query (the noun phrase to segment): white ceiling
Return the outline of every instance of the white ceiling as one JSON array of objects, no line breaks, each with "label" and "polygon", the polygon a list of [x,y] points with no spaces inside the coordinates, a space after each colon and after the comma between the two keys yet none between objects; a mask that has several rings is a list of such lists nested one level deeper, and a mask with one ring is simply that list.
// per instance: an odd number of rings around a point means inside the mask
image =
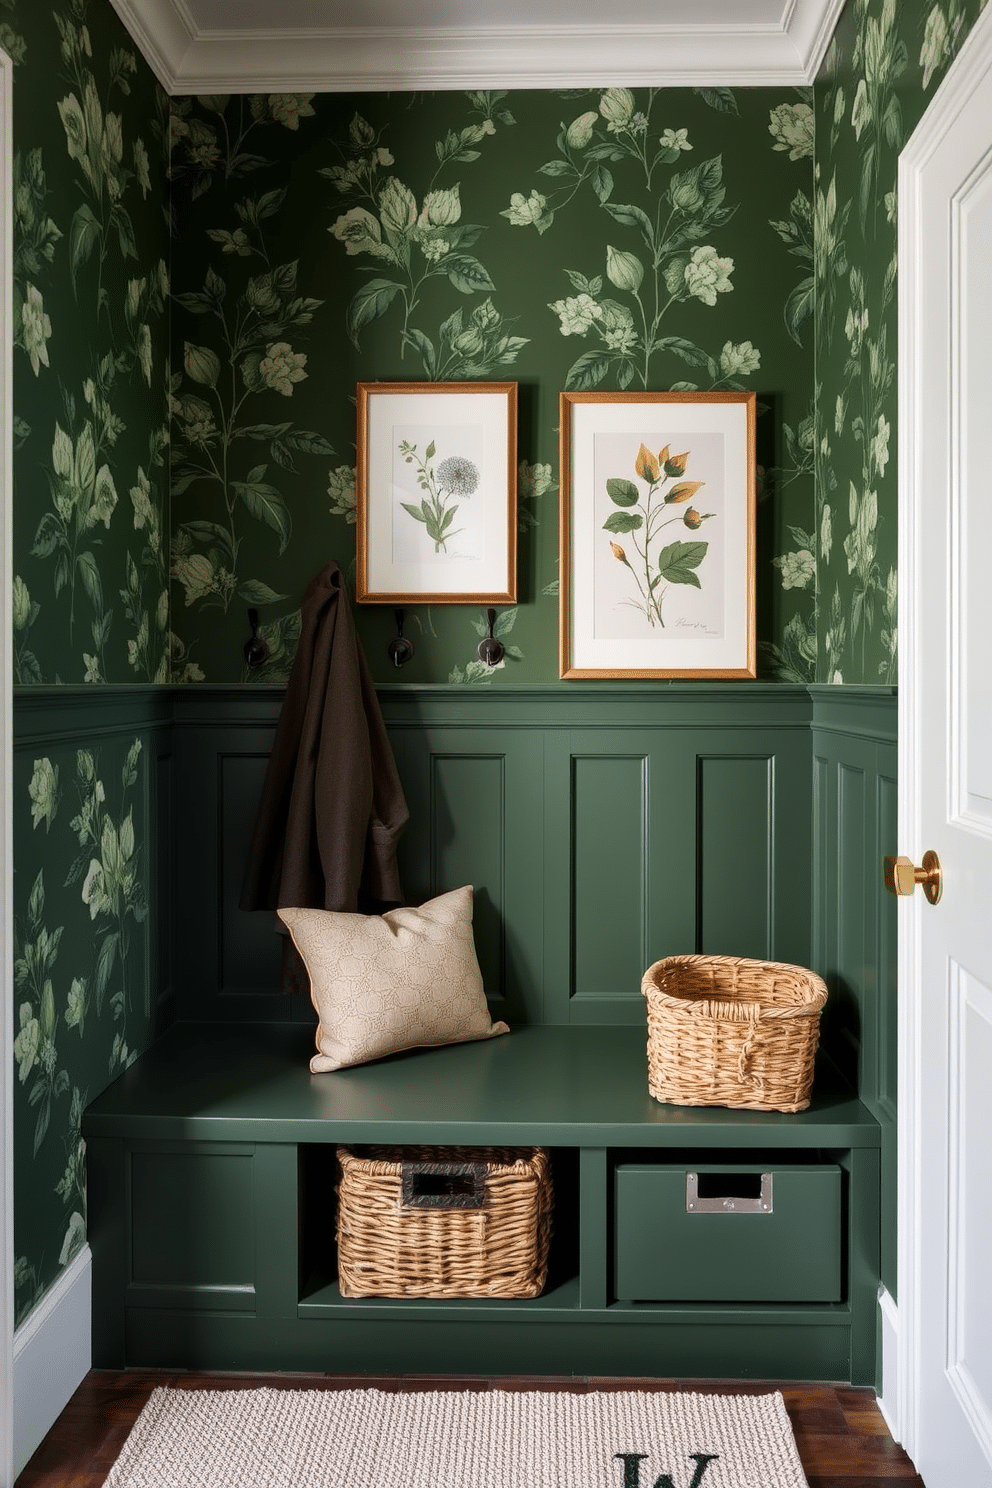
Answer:
[{"label": "white ceiling", "polygon": [[397,90],[549,87],[794,85],[812,83],[845,0],[626,0],[613,15],[616,0],[111,0],[115,9],[168,93],[392,91]]}]

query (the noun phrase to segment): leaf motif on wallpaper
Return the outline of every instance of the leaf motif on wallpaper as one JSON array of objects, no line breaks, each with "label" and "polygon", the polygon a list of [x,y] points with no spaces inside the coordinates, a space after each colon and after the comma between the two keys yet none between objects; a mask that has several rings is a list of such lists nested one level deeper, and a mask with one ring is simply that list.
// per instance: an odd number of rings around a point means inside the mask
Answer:
[{"label": "leaf motif on wallpaper", "polygon": [[[66,1070],[59,1070],[56,1037],[59,1020],[55,1005],[53,975],[64,930],[63,925],[50,932],[44,923],[45,909],[44,875],[42,870],[37,876],[28,902],[26,920],[14,917],[14,979],[18,1024],[13,1050],[20,1085],[24,1087],[33,1072],[34,1077],[28,1090],[28,1105],[37,1107],[32,1153],[36,1156],[48,1131],[53,1101],[69,1086]],[[35,761],[35,777],[46,764],[51,771],[51,761]]]},{"label": "leaf motif on wallpaper", "polygon": [[40,613],[41,605],[32,599],[26,584],[18,574],[14,579],[12,595],[13,655],[15,681],[20,684],[37,684],[44,681],[40,664],[37,656],[30,646],[30,631]]},{"label": "leaf motif on wallpaper", "polygon": [[[92,419],[83,417],[75,430],[67,430],[57,423],[51,453],[51,465],[47,472],[53,508],[40,518],[31,550],[33,556],[43,559],[55,558],[54,587],[56,596],[66,587],[70,595],[69,634],[71,642],[76,616],[77,580],[89,599],[93,615],[90,628],[96,655],[85,655],[87,680],[104,674],[103,651],[109,631],[110,616],[105,610],[99,567],[88,544],[95,529],[102,525],[108,529],[119,498],[109,463],[98,464],[102,454],[101,430]],[[74,400],[65,399],[68,408],[75,414]]]},{"label": "leaf motif on wallpaper", "polygon": [[49,194],[40,147],[24,152],[16,151],[13,162],[12,198],[14,215],[13,250],[13,341],[28,354],[35,377],[39,375],[41,366],[49,367],[48,341],[52,333],[51,321],[45,309],[43,293],[36,281],[48,279],[58,243],[64,234],[48,213],[46,204]]},{"label": "leaf motif on wallpaper", "polygon": [[473,111],[481,116],[481,122],[465,126],[460,130],[448,129],[443,140],[436,141],[435,150],[438,164],[431,185],[448,163],[471,163],[480,158],[482,152],[475,147],[483,143],[486,138],[495,135],[497,123],[506,126],[512,125],[516,122],[509,109],[499,106],[507,95],[505,90],[469,92],[467,96],[473,107]]},{"label": "leaf motif on wallpaper", "polygon": [[852,105],[850,121],[860,153],[861,173],[859,204],[862,229],[866,227],[872,209],[879,198],[879,177],[883,146],[895,157],[903,141],[902,109],[896,85],[909,63],[905,41],[897,33],[897,0],[883,0],[879,13],[873,16],[865,3],[855,8],[859,18],[859,31],[855,49],[855,61],[862,69]]},{"label": "leaf motif on wallpaper", "polygon": [[[598,110],[586,110],[560,129],[557,139],[558,154],[538,167],[539,174],[558,184],[547,193],[532,189],[528,195],[522,191],[511,193],[510,205],[500,213],[516,226],[533,226],[542,235],[552,226],[556,214],[567,207],[587,182],[602,206],[610,210],[615,177],[609,166],[632,161],[642,178],[647,199],[653,199],[652,179],[657,168],[677,163],[692,147],[686,127],[659,129],[651,117],[660,89],[647,89],[645,106],[640,108],[638,95],[626,87],[611,87],[600,92]],[[736,103],[729,89],[697,90],[712,107],[736,113]],[[625,214],[638,209],[622,206],[615,210]],[[649,233],[655,230],[645,215]]]},{"label": "leaf motif on wallpaper", "polygon": [[[718,358],[683,336],[664,336],[661,325],[672,306],[697,300],[712,308],[718,296],[732,291],[733,258],[721,256],[713,243],[699,242],[731,220],[737,207],[726,203],[722,158],[718,156],[672,174],[667,192],[655,201],[653,218],[637,202],[604,202],[603,207],[619,228],[635,232],[642,248],[637,252],[611,244],[606,248],[605,279],[613,289],[633,300],[633,307],[603,292],[603,275],[592,277],[574,268],[564,270],[577,294],[548,304],[559,317],[561,335],[595,339],[601,345],[580,355],[570,367],[565,384],[569,390],[590,390],[611,377],[622,390],[637,379],[645,389],[652,382],[652,362],[658,355],[675,356],[693,366],[706,368],[712,387],[742,388],[741,378],[758,369],[761,357],[749,341],[736,348],[729,341]],[[613,99],[614,111],[627,102]]]},{"label": "leaf motif on wallpaper", "polygon": [[790,204],[789,220],[771,220],[770,225],[791,253],[812,271],[790,290],[783,311],[786,327],[792,339],[801,345],[800,329],[813,314],[815,293],[813,231],[813,206],[805,193],[798,191]]},{"label": "leaf motif on wallpaper", "polygon": [[[345,321],[350,339],[359,348],[362,331],[398,304],[402,310],[400,356],[409,348],[418,354],[430,381],[482,378],[514,362],[526,339],[510,335],[511,323],[503,319],[490,298],[473,308],[466,324],[460,309],[443,322],[435,339],[413,322],[423,291],[431,280],[444,279],[463,296],[494,291],[496,287],[482,261],[463,250],[482,234],[481,226],[462,223],[459,187],[429,189],[419,206],[412,190],[394,176],[386,178],[374,201],[379,216],[360,206],[340,215],[328,232],[344,245],[348,257],[366,256],[389,268],[358,288],[349,305]],[[375,272],[362,264],[359,272]]]},{"label": "leaf motif on wallpaper", "polygon": [[[83,748],[76,753],[76,788],[79,808],[71,823],[81,850],[81,857],[72,868],[66,885],[82,880],[80,897],[89,914],[95,951],[92,985],[97,1016],[101,1015],[112,981],[119,979],[110,999],[114,1020],[124,1025],[130,1006],[131,973],[128,961],[132,926],[143,922],[147,915],[147,900],[140,870],[141,850],[134,824],[133,808],[127,805],[127,796],[137,782],[141,742],[134,740],[122,769],[119,812],[112,813],[96,754]],[[85,983],[77,992],[76,1018],[83,1018],[87,1009],[88,987]]]},{"label": "leaf motif on wallpaper", "polygon": [[171,574],[184,588],[186,605],[218,605],[227,610],[234,596],[261,582],[238,573],[242,536],[241,513],[277,534],[280,553],[284,553],[292,535],[292,519],[286,496],[251,446],[266,443],[272,465],[295,474],[297,456],[332,457],[335,449],[321,433],[296,426],[292,419],[259,418],[258,413],[276,397],[291,398],[296,387],[307,378],[307,354],[296,349],[297,332],[310,324],[323,301],[298,294],[298,263],[292,260],[250,278],[236,299],[216,271],[208,268],[202,292],[180,296],[183,307],[204,319],[200,337],[219,326],[214,343],[187,341],[184,347],[184,372],[173,376],[173,494],[181,494],[195,485],[201,488],[199,504],[202,511],[214,495],[221,512],[183,523],[172,542]]},{"label": "leaf motif on wallpaper", "polygon": [[[207,96],[171,98],[167,134],[169,179],[187,184],[195,200],[209,192],[215,178],[230,181],[272,164],[272,159],[247,146],[249,139],[268,126],[276,125],[297,134],[303,121],[314,117],[313,93]],[[203,117],[196,112],[198,106],[208,117]]]},{"label": "leaf motif on wallpaper", "polygon": [[[76,180],[83,199],[74,214],[70,229],[70,272],[75,294],[79,297],[81,272],[93,256],[97,257],[96,298],[98,312],[110,312],[109,290],[104,286],[104,269],[113,241],[124,261],[137,255],[133,224],[124,199],[131,182],[136,180],[144,195],[150,186],[147,158],[143,143],[137,141],[132,152],[134,169],[125,163],[124,118],[101,102],[101,88],[93,72],[84,64],[92,54],[85,29],[85,3],[76,7],[73,16],[54,15],[64,42],[61,51],[70,90],[57,105],[65,133],[68,157],[78,165]],[[116,91],[127,97],[130,92],[129,76],[137,70],[135,53],[118,47],[109,56],[107,99]]]}]

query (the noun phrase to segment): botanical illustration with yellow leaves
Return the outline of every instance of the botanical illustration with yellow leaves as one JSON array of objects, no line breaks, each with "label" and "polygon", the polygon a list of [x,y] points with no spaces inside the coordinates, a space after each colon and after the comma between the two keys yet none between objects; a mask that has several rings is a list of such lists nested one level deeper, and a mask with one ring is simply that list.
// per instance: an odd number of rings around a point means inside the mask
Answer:
[{"label": "botanical illustration with yellow leaves", "polygon": [[[679,523],[693,533],[716,514],[686,504],[692,502],[706,482],[684,478],[692,451],[672,454],[668,443],[656,454],[641,442],[634,465],[635,474],[647,489],[622,476],[606,480],[606,491],[617,510],[612,512],[602,526],[615,537],[609,543],[614,558],[628,569],[638,594],[625,601],[645,616],[651,626],[664,628],[663,605],[668,586],[675,584],[702,587],[697,571],[705,559],[709,545],[706,541],[673,540],[658,547],[656,541],[663,530]],[[622,535],[629,538],[628,545],[615,540]]]}]

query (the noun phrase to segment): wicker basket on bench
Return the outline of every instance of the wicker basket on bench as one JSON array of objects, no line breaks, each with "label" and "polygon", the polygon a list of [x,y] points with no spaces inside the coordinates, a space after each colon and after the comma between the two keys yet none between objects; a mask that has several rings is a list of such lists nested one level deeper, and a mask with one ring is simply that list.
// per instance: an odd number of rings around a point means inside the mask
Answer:
[{"label": "wicker basket on bench", "polygon": [[660,1102],[692,1106],[718,1106],[796,1112],[809,1106],[821,1010],[828,994],[823,980],[807,969],[787,964],[720,956],[678,955],[658,961],[645,972],[641,988],[647,1000],[648,1092]]},{"label": "wicker basket on bench", "polygon": [[338,1217],[337,1222],[339,1288],[343,1297],[530,1298],[538,1296],[545,1285],[551,1228],[552,1190],[549,1155],[544,1148],[339,1147]]}]

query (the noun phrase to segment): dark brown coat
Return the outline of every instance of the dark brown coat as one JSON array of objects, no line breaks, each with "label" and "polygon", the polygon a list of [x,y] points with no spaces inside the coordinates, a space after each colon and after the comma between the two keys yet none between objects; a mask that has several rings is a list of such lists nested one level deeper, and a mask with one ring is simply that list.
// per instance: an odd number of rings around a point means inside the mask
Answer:
[{"label": "dark brown coat", "polygon": [[373,685],[357,633],[341,568],[333,561],[310,583],[302,602],[300,640],[276,730],[243,882],[240,904],[243,909],[304,907],[353,912],[381,912],[404,901],[396,859],[397,842],[408,819],[408,810]]}]

